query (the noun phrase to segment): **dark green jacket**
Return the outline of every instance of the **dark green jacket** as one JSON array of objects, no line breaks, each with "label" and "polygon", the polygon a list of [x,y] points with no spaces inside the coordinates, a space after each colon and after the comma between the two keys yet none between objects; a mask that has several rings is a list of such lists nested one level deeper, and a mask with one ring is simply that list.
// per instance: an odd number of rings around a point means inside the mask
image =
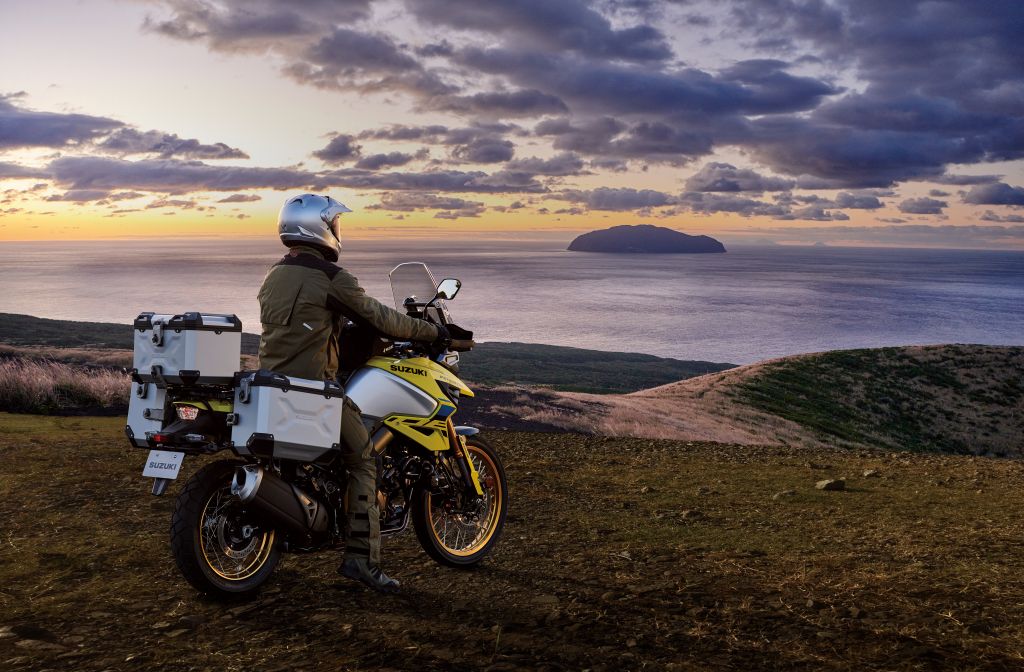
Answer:
[{"label": "dark green jacket", "polygon": [[268,271],[259,293],[262,328],[259,356],[259,367],[291,376],[319,380],[334,378],[337,374],[339,337],[345,317],[362,326],[370,326],[390,337],[431,343],[437,336],[437,328],[428,322],[410,317],[383,304],[366,294],[354,276],[339,266],[327,261],[319,251],[312,247],[296,246]]}]

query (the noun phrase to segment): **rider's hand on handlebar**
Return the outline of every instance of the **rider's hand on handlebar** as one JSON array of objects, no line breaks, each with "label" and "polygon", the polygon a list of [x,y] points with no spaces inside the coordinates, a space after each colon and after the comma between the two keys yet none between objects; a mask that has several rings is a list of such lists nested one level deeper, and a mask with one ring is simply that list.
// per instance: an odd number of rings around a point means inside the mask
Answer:
[{"label": "rider's hand on handlebar", "polygon": [[435,357],[440,354],[446,351],[452,340],[449,330],[443,325],[435,325],[438,331],[438,334],[434,341],[430,344],[430,349],[431,355]]}]

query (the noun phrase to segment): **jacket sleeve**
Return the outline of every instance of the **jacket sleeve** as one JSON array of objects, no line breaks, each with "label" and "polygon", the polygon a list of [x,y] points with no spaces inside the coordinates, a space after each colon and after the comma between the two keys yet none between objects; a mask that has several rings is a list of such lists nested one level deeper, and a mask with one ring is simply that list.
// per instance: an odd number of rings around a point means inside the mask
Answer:
[{"label": "jacket sleeve", "polygon": [[345,316],[357,323],[368,323],[384,334],[393,338],[424,342],[431,342],[437,338],[438,330],[434,325],[426,321],[410,317],[383,304],[365,293],[354,276],[341,268],[331,281],[328,291],[328,308]]}]

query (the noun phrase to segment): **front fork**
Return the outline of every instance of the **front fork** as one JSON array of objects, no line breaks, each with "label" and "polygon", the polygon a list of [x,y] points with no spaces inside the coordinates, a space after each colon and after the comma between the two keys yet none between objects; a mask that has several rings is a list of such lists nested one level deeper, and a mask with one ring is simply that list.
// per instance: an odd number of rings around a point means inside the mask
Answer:
[{"label": "front fork", "polygon": [[479,475],[469,455],[468,449],[464,438],[456,432],[450,417],[447,422],[447,427],[450,440],[450,447],[463,479],[464,491],[475,499],[482,497],[484,493],[479,480]]}]

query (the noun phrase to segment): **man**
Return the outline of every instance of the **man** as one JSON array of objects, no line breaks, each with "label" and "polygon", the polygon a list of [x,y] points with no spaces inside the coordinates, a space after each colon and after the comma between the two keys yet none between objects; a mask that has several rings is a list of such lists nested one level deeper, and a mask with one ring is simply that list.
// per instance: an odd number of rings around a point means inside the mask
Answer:
[{"label": "man", "polygon": [[[450,338],[446,328],[404,315],[367,295],[352,275],[336,264],[340,253],[340,217],[351,210],[332,198],[307,193],[287,200],[279,215],[278,234],[290,251],[269,270],[259,292],[262,332],[259,353],[260,367],[291,376],[319,380],[333,379],[337,375],[339,359],[339,335],[346,318],[396,339],[442,344]],[[398,592],[399,582],[385,575],[380,567],[379,509],[376,494],[376,455],[357,406],[346,397],[340,429],[343,461],[350,477],[347,493],[348,537],[343,561],[338,572],[382,592]]]}]

